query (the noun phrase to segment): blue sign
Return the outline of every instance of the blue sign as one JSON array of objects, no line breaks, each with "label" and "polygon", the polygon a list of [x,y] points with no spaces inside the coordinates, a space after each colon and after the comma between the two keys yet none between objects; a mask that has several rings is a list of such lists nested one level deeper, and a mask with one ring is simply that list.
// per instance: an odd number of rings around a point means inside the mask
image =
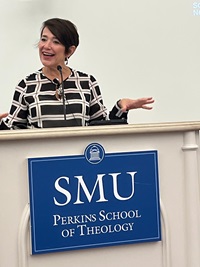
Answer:
[{"label": "blue sign", "polygon": [[92,143],[85,150],[83,155],[53,157],[33,158],[28,158],[29,176],[30,206],[31,212],[31,228],[32,254],[44,253],[76,249],[144,242],[157,241],[161,240],[159,196],[157,151],[147,151],[116,153],[105,153],[104,148],[100,144]]}]

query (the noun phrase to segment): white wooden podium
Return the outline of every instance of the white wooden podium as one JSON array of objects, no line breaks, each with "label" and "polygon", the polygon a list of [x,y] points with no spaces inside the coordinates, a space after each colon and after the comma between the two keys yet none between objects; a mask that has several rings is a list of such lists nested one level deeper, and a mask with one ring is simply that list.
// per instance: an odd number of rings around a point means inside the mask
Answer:
[{"label": "white wooden podium", "polygon": [[[130,267],[134,266],[147,267],[200,267],[200,216],[199,155],[199,136],[200,122],[184,122],[180,123],[173,123],[109,126],[100,126],[30,130],[0,131],[0,153],[1,157],[0,166],[0,194],[1,198],[0,205],[0,267],[39,267],[43,266],[54,267],[68,266],[73,267],[119,267],[123,266]],[[105,146],[107,152],[116,152],[158,150],[158,156],[162,237],[162,241],[136,244],[105,247],[35,255],[30,255],[30,238],[29,219],[30,215],[28,185],[28,170],[27,159],[35,157],[64,156],[81,154],[86,146],[94,141]]]}]

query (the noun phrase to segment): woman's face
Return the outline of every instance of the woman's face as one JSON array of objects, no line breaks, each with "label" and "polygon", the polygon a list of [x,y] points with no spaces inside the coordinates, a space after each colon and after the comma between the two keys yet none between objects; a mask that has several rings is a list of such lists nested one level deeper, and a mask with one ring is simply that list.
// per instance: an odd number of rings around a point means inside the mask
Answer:
[{"label": "woman's face", "polygon": [[63,65],[65,60],[66,54],[64,45],[59,42],[58,40],[51,32],[46,26],[43,30],[39,43],[38,47],[39,49],[39,53],[40,59],[42,63],[45,67],[51,67],[55,68],[59,65]]}]

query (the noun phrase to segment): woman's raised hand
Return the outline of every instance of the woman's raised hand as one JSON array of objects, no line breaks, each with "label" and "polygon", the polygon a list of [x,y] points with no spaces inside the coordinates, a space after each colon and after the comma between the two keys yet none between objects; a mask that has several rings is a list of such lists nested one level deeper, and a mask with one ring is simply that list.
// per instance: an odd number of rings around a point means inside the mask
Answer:
[{"label": "woman's raised hand", "polygon": [[151,97],[147,97],[145,98],[131,99],[125,98],[120,100],[118,103],[121,108],[121,110],[125,112],[126,111],[133,109],[137,109],[140,108],[150,110],[154,107],[148,105],[151,104],[155,102],[153,98]]}]

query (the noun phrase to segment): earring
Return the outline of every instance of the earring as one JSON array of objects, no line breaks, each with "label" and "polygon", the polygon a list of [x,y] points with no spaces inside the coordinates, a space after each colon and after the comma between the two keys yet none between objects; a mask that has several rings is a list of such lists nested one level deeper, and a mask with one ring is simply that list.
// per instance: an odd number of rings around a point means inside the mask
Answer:
[{"label": "earring", "polygon": [[69,64],[68,63],[68,57],[66,57],[65,60],[65,65]]}]

